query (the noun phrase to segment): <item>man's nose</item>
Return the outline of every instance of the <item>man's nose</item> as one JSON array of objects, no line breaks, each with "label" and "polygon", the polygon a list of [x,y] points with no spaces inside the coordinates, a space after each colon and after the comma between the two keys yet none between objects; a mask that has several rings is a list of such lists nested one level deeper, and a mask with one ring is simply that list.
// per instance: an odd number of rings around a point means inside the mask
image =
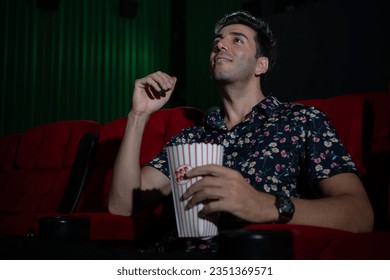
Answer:
[{"label": "man's nose", "polygon": [[217,45],[216,46],[219,51],[223,51],[222,50],[226,51],[228,48],[227,42],[226,39],[220,39],[217,43]]}]

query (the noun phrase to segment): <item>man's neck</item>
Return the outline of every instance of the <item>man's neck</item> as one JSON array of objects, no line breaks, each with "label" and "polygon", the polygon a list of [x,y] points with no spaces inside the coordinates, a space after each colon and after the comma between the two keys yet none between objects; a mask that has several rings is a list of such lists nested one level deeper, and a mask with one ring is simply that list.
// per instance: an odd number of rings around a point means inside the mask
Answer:
[{"label": "man's neck", "polygon": [[226,86],[220,89],[221,91],[222,101],[224,105],[225,113],[224,121],[229,129],[242,122],[252,110],[253,107],[265,98],[265,97],[261,90],[260,86],[249,87],[251,86],[246,86],[237,88]]}]

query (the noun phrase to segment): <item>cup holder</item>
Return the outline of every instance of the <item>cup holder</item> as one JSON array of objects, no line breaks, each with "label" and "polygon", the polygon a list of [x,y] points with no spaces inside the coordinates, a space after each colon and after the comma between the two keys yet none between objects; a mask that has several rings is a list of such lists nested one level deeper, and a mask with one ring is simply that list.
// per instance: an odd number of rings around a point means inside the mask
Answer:
[{"label": "cup holder", "polygon": [[293,242],[292,233],[287,230],[260,230],[238,229],[233,230],[225,230],[220,232],[218,236],[218,257],[221,259],[244,259],[248,260],[261,259],[269,259],[273,260],[280,259],[293,259]]},{"label": "cup holder", "polygon": [[62,240],[89,240],[90,224],[90,219],[87,217],[81,217],[59,216],[55,216],[53,217],[44,217],[39,219],[38,226],[38,237],[43,239]]}]

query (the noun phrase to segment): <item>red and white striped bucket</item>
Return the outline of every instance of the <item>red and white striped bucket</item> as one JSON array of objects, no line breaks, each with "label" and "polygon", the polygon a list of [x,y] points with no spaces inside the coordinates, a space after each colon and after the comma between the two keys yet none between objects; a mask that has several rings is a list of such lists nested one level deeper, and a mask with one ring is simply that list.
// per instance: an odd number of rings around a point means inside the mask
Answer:
[{"label": "red and white striped bucket", "polygon": [[185,191],[194,183],[201,179],[201,177],[193,178],[189,180],[183,176],[186,172],[195,167],[210,164],[223,164],[223,146],[215,144],[195,143],[175,146],[167,148],[169,168],[170,168],[172,191],[173,195],[178,233],[179,237],[212,237],[218,235],[217,220],[217,215],[215,214],[201,217],[198,215],[205,205],[199,204],[190,209],[185,209],[187,201],[182,198]]}]

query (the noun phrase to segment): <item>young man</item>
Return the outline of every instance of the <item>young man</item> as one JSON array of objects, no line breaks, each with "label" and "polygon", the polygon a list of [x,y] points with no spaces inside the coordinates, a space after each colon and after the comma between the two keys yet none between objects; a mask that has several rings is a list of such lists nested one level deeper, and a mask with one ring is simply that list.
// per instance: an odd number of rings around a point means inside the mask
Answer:
[{"label": "young man", "polygon": [[[218,22],[215,29],[215,38],[210,56],[210,72],[219,89],[224,107],[207,115],[203,126],[185,129],[168,144],[201,142],[222,144],[225,148],[224,166],[209,165],[192,169],[185,175],[189,178],[203,176],[201,180],[190,188],[184,195],[189,207],[205,202],[204,213],[222,212],[227,224],[256,223],[288,223],[323,226],[356,232],[371,231],[373,224],[373,212],[353,162],[324,115],[315,108],[291,103],[282,103],[272,96],[265,97],[261,87],[262,78],[268,71],[274,60],[274,40],[271,32],[264,22],[244,12],[236,12],[225,17]],[[150,115],[161,108],[169,99],[175,87],[176,78],[162,72],[157,72],[135,81],[132,108],[129,113],[125,135],[116,161],[108,208],[112,214],[133,215],[133,197],[136,190],[158,190],[165,195],[170,194],[170,180],[165,149],[145,167],[139,168],[139,157],[142,134]],[[308,200],[297,184],[304,176],[319,197]]]}]

